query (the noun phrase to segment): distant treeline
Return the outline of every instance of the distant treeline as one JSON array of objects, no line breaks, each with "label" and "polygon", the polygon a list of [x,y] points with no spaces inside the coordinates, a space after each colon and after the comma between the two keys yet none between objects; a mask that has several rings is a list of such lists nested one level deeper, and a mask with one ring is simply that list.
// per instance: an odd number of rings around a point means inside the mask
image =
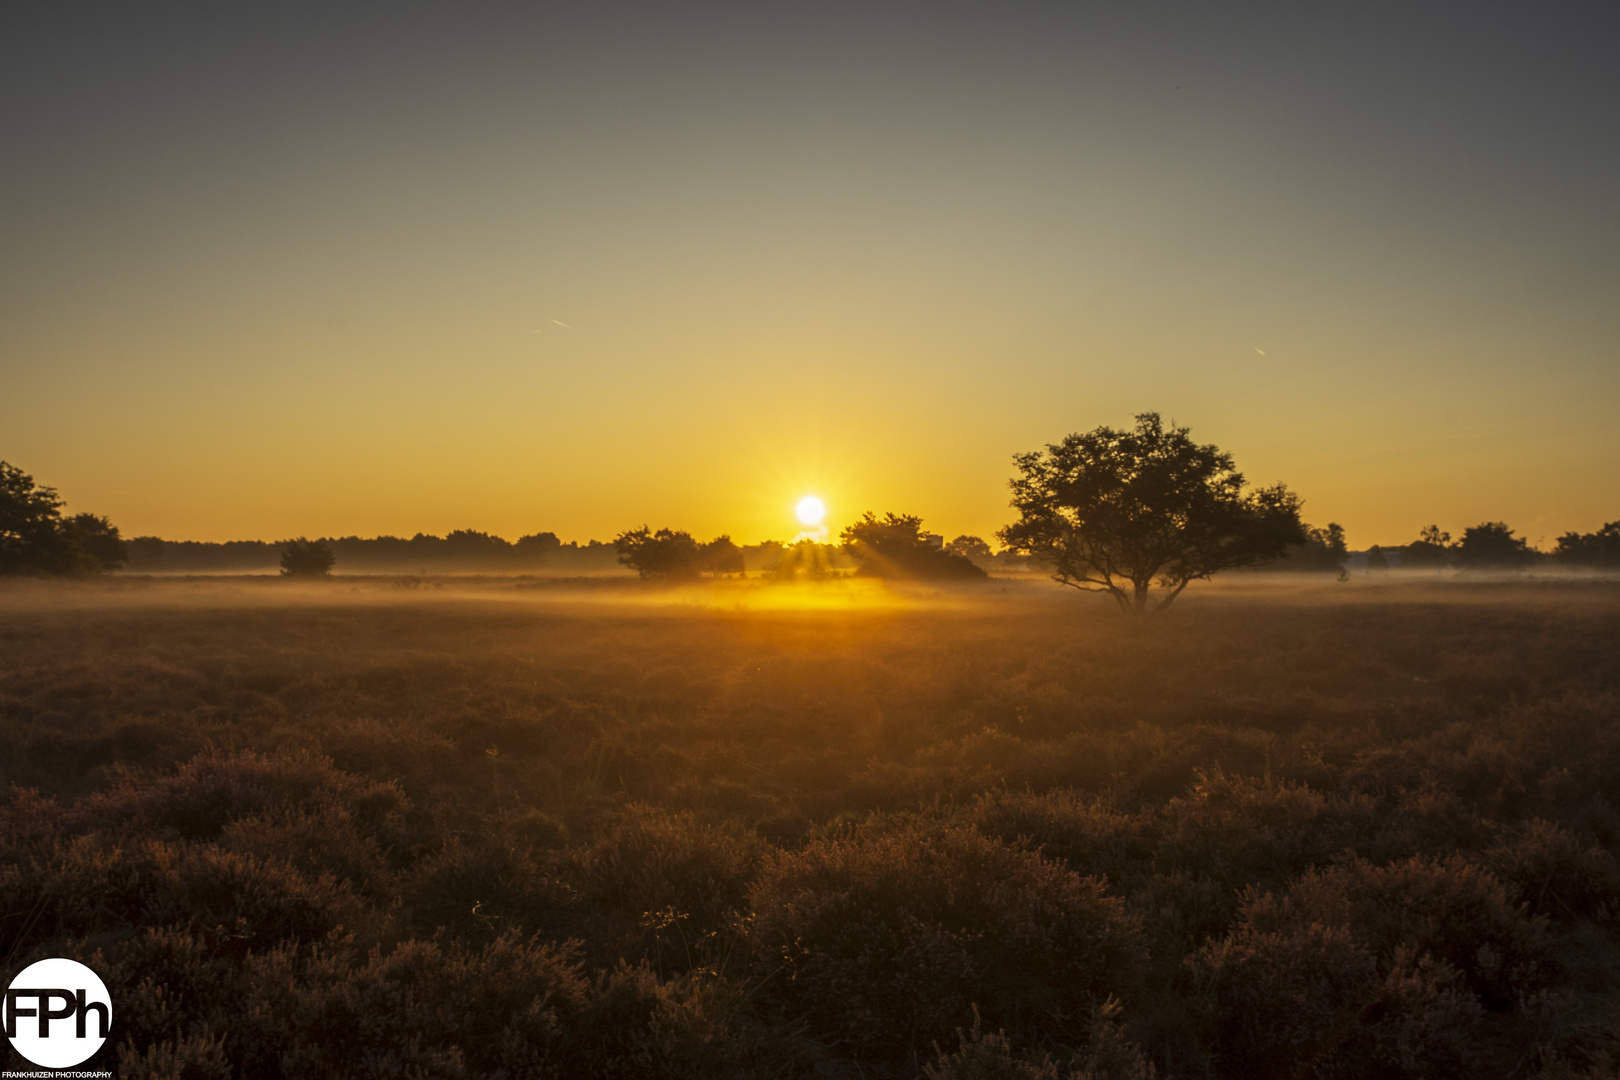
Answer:
[{"label": "distant treeline", "polygon": [[[88,513],[65,516],[61,496],[12,465],[0,460],[0,575],[91,575],[124,568],[137,573],[327,573],[335,566],[348,573],[504,573],[595,574],[633,569],[648,579],[703,573],[767,574],[785,578],[816,577],[852,572],[881,576],[974,577],[989,571],[1050,571],[1068,548],[1014,543],[1005,529],[997,535],[1007,546],[997,553],[982,537],[963,535],[947,542],[943,535],[924,531],[921,518],[910,514],[866,515],[842,531],[837,546],[804,539],[737,547],[726,535],[701,546],[688,532],[666,528],[629,530],[612,541],[563,542],[551,531],[520,536],[516,543],[479,530],[459,529],[443,537],[419,533],[407,539],[394,536],[212,542],[166,540],[152,535],[125,540],[111,520]],[[1409,544],[1350,552],[1342,526],[1312,527],[1299,522],[1294,501],[1291,533],[1304,541],[1263,551],[1244,563],[1258,570],[1345,573],[1353,561],[1357,570],[1514,570],[1544,565],[1579,570],[1620,570],[1620,521],[1609,522],[1594,533],[1564,533],[1550,552],[1536,549],[1504,522],[1485,522],[1465,530],[1459,540],[1430,524]],[[1101,527],[1090,510],[1064,522],[1070,533],[1087,535]],[[1120,550],[1102,561],[1118,566],[1134,565]],[[1157,416],[1141,418],[1149,435],[1156,431]]]},{"label": "distant treeline", "polygon": [[[342,571],[401,573],[432,572],[489,572],[576,571],[584,574],[619,568],[615,546],[595,540],[563,543],[552,531],[522,536],[514,543],[496,535],[473,530],[456,530],[444,537],[419,533],[407,539],[394,536],[323,538],[319,542],[330,549]],[[169,540],[148,536],[127,540],[129,572],[270,572],[278,570],[286,542],[234,541],[219,543]]]},{"label": "distant treeline", "polygon": [[[625,570],[613,541],[563,542],[551,531],[521,536],[516,542],[477,530],[457,530],[443,537],[419,533],[407,539],[392,536],[323,538],[343,572],[413,573],[418,572],[596,573]],[[1589,534],[1565,533],[1550,552],[1536,549],[1504,522],[1488,522],[1466,529],[1459,539],[1430,525],[1411,543],[1400,546],[1373,546],[1355,561],[1366,570],[1528,569],[1536,566],[1620,570],[1620,520]],[[206,542],[169,540],[147,536],[125,540],[130,572],[243,573],[276,571],[287,542],[251,541]],[[1284,558],[1258,568],[1263,571],[1338,572],[1352,563],[1344,528],[1331,522],[1326,528],[1308,527],[1306,544],[1294,546]],[[1040,570],[1039,560],[1007,552],[996,553],[979,537],[961,536],[939,546],[990,571]],[[786,551],[803,546],[767,541],[741,547],[748,573],[777,573]],[[831,565],[847,569],[856,565],[834,545],[818,545]]]},{"label": "distant treeline", "polygon": [[[1620,570],[1620,521],[1608,523],[1594,533],[1569,532],[1560,537],[1552,551],[1543,551],[1533,547],[1504,522],[1488,522],[1468,528],[1457,540],[1434,525],[1424,527],[1415,541],[1401,546],[1372,546],[1364,553],[1355,553],[1360,567],[1372,572],[1399,569],[1441,571],[1449,569],[1470,570],[1528,569],[1537,566],[1576,569]],[[1324,528],[1307,527],[1305,544],[1293,547],[1284,558],[1258,568],[1264,570],[1304,571],[1343,570],[1354,554],[1347,549],[1344,528],[1334,523]]]}]

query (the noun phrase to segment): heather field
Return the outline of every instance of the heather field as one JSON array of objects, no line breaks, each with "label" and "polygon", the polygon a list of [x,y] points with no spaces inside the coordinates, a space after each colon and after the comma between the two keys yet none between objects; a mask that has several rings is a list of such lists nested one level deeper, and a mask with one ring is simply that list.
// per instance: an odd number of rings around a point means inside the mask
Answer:
[{"label": "heather field", "polygon": [[83,959],[111,988],[114,1035],[89,1064],[126,1077],[1008,1078],[1613,1077],[1620,1046],[1620,583],[1591,580],[1293,582],[1254,576],[1192,590],[1162,618],[1136,625],[1107,602],[1024,580],[910,591],[844,580],[803,587],[732,582],[663,592],[626,581],[123,579],[0,585],[0,951],[9,972],[46,955]]}]

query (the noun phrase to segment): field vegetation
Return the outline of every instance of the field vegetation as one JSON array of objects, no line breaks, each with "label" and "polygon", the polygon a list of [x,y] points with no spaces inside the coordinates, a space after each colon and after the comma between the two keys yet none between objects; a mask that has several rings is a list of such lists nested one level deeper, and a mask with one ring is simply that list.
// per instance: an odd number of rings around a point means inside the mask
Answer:
[{"label": "field vegetation", "polygon": [[1110,600],[1005,579],[910,593],[853,578],[803,586],[721,582],[672,592],[614,580],[588,590],[500,581],[11,581],[0,597],[0,950],[7,972],[52,954],[89,962],[112,990],[115,1036],[91,1063],[126,1077],[743,1077],[988,1078],[1614,1076],[1620,1041],[1620,585],[1598,581],[1300,581],[1254,576],[1187,592],[1173,613],[1147,624],[1119,617]]}]

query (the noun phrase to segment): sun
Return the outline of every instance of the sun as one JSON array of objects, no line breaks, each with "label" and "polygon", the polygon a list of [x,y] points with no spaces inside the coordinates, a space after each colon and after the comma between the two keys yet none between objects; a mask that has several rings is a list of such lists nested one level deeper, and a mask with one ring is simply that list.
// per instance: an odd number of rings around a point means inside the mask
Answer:
[{"label": "sun", "polygon": [[821,524],[825,516],[826,510],[823,500],[813,495],[807,495],[799,501],[796,507],[796,516],[803,525],[813,527]]}]

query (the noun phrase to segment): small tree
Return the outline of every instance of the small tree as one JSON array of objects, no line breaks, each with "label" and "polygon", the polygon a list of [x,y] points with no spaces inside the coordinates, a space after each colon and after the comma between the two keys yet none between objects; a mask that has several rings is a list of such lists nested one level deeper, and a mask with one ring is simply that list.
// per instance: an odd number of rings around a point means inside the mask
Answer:
[{"label": "small tree", "polygon": [[775,577],[781,581],[814,581],[838,576],[832,557],[836,549],[831,545],[822,544],[810,539],[804,539],[783,548],[774,570]]},{"label": "small tree", "polygon": [[1349,556],[1345,532],[1341,525],[1330,522],[1326,527],[1321,528],[1305,525],[1303,543],[1290,546],[1282,559],[1275,563],[1273,569],[1291,572],[1341,572]]},{"label": "small tree", "polygon": [[1047,559],[1059,584],[1111,595],[1123,610],[1140,617],[1166,608],[1193,580],[1206,579],[1218,571],[1269,562],[1305,539],[1298,498],[1282,484],[1250,491],[1227,452],[1191,441],[1188,428],[1164,427],[1157,413],[1142,413],[1131,432],[1102,427],[1014,458],[1021,475],[1010,482],[1020,520],[997,534],[1008,547]]},{"label": "small tree", "polygon": [[329,575],[337,559],[330,546],[321,540],[309,540],[302,537],[285,542],[280,561],[282,576],[317,577]]},{"label": "small tree", "polygon": [[1402,566],[1411,568],[1443,570],[1451,564],[1457,548],[1452,544],[1450,534],[1431,524],[1420,531],[1419,539],[1402,549]]},{"label": "small tree", "polygon": [[1383,549],[1378,545],[1373,545],[1367,552],[1366,569],[1369,574],[1376,572],[1386,572],[1389,568],[1388,559]]},{"label": "small tree", "polygon": [[932,545],[922,527],[922,519],[915,515],[887,513],[882,519],[868,511],[863,517],[844,529],[840,535],[841,546],[861,562],[856,574],[863,576],[961,579],[984,578],[987,573],[963,555]]},{"label": "small tree", "polygon": [[981,537],[969,535],[960,535],[945,545],[945,550],[971,560],[988,559],[994,556],[990,547]]},{"label": "small tree", "polygon": [[62,528],[77,556],[77,561],[82,569],[92,573],[100,573],[115,570],[129,561],[127,549],[118,529],[108,518],[88,513],[80,513],[62,522]]},{"label": "small tree", "polygon": [[1559,537],[1554,555],[1557,561],[1563,565],[1604,569],[1620,569],[1620,521],[1607,523],[1595,533],[1579,534],[1572,531]]},{"label": "small tree", "polygon": [[699,574],[700,546],[688,532],[662,529],[655,532],[644,526],[620,534],[614,541],[620,563],[634,569],[644,581],[674,581],[693,578]]},{"label": "small tree", "polygon": [[1466,529],[1458,549],[1460,563],[1464,569],[1500,569],[1521,567],[1534,560],[1537,553],[1528,547],[1527,539],[1513,536],[1514,530],[1502,522],[1488,522]]},{"label": "small tree", "polygon": [[555,533],[549,531],[540,533],[520,536],[514,547],[519,561],[522,565],[533,567],[542,565],[560,550],[561,544]]},{"label": "small tree", "polygon": [[724,534],[700,546],[699,563],[702,570],[717,576],[724,574],[743,573],[745,569],[743,550],[733,542],[728,534]]}]

